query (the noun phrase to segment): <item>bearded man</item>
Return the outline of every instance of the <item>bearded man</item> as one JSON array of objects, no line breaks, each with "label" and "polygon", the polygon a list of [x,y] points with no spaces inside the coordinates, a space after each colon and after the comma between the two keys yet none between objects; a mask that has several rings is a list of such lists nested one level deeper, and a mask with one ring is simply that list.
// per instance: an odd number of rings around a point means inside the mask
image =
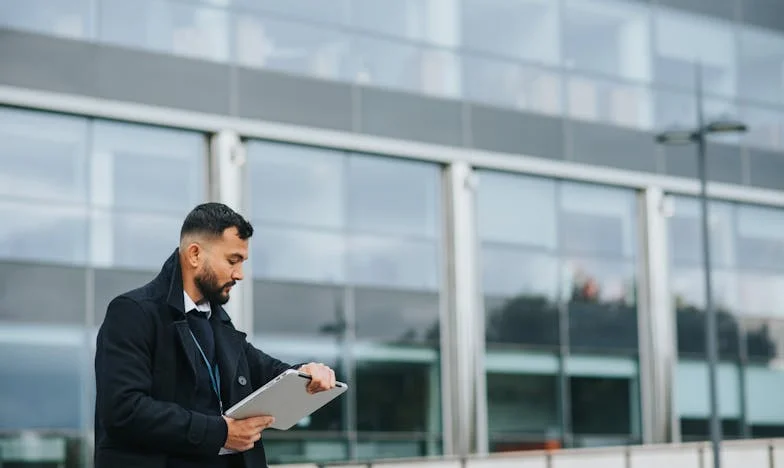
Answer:
[{"label": "bearded man", "polygon": [[165,262],[158,276],[147,284],[118,296],[111,301],[97,337],[95,363],[96,388],[94,468],[267,468],[261,434],[274,420],[268,416],[237,420],[224,416],[224,411],[287,369],[297,369],[312,376],[307,390],[314,393],[335,387],[335,374],[330,368],[319,363],[290,365],[270,356],[248,343],[245,334],[235,329],[223,306],[228,302],[232,287],[244,278],[242,265],[248,258],[248,242],[253,233],[252,225],[228,206],[217,203],[207,203],[194,207],[182,224],[179,246]]}]

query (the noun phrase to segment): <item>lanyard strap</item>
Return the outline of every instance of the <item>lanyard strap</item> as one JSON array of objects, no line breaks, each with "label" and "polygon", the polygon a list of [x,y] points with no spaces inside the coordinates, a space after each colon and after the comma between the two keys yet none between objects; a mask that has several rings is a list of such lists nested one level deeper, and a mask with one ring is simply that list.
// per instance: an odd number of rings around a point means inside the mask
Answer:
[{"label": "lanyard strap", "polygon": [[223,413],[223,406],[220,391],[220,377],[219,370],[217,364],[213,367],[210,364],[203,350],[195,336],[192,331],[190,331],[192,338],[198,349],[202,357],[207,369],[214,392],[218,400],[221,414]]}]

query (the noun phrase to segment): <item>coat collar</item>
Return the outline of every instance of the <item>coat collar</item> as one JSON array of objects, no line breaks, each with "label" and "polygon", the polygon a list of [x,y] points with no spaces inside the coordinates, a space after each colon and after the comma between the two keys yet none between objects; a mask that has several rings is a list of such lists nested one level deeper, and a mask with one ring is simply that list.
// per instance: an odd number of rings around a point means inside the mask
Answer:
[{"label": "coat collar", "polygon": [[[182,274],[179,256],[179,248],[175,248],[174,252],[170,256],[164,263],[158,277],[162,283],[168,285],[168,288],[166,296],[168,305],[172,308],[175,320],[185,320],[185,311],[183,291],[183,283]],[[212,300],[210,304],[212,311],[221,322],[230,324],[231,320],[222,305]]]}]

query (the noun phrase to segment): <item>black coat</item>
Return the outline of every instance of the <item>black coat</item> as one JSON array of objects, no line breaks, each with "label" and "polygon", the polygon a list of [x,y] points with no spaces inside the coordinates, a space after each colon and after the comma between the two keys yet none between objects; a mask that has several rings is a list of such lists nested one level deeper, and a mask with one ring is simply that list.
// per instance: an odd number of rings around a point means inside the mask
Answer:
[{"label": "black coat", "polygon": [[[112,299],[98,334],[95,361],[96,392],[95,431],[95,468],[154,468],[196,466],[210,466],[227,438],[227,426],[221,416],[203,414],[191,410],[195,393],[197,365],[204,365],[196,359],[195,347],[185,317],[182,278],[177,249],[163,266],[158,276],[146,285]],[[212,303],[217,362],[220,368],[221,394],[225,410],[230,407],[285,370],[294,367],[269,356],[251,345],[246,339],[246,334],[236,330],[224,309],[218,304]],[[232,466],[263,468],[267,466],[263,445],[260,440],[253,449],[233,457]]]}]

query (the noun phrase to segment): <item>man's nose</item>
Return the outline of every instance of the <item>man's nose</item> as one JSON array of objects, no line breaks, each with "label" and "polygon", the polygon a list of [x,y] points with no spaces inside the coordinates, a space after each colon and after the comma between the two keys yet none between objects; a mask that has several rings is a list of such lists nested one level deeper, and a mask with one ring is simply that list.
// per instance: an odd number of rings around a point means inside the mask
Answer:
[{"label": "man's nose", "polygon": [[232,274],[232,279],[235,281],[239,281],[243,280],[244,276],[244,274],[242,266],[240,266],[234,270]]}]

